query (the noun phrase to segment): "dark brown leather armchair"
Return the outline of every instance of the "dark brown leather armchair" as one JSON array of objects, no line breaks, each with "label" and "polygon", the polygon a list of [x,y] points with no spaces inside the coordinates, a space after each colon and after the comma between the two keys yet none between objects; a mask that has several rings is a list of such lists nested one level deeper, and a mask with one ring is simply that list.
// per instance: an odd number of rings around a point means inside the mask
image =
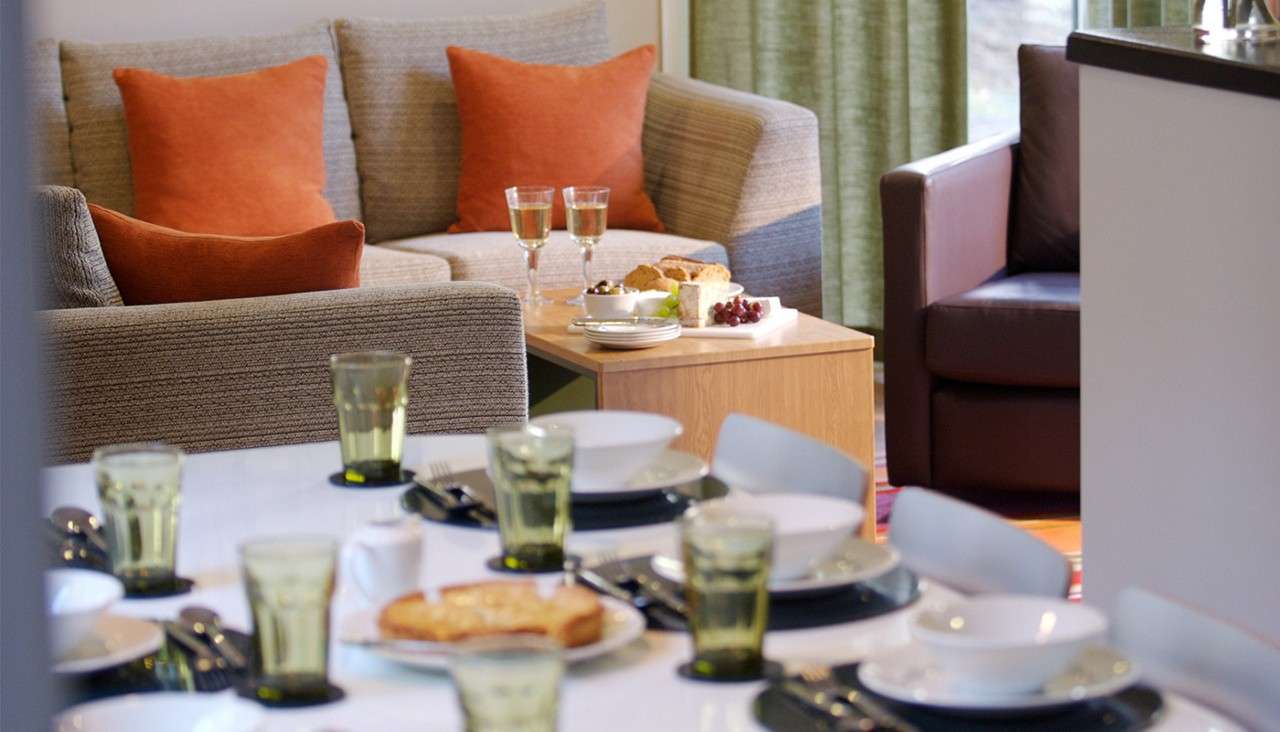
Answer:
[{"label": "dark brown leather armchair", "polygon": [[1022,106],[1021,133],[964,146],[893,170],[880,180],[884,224],[886,435],[889,481],[895,485],[920,485],[969,497],[1002,490],[1078,492],[1080,471],[1079,406],[1079,278],[1078,87],[1076,71],[1060,47],[1024,46],[1019,51]]}]

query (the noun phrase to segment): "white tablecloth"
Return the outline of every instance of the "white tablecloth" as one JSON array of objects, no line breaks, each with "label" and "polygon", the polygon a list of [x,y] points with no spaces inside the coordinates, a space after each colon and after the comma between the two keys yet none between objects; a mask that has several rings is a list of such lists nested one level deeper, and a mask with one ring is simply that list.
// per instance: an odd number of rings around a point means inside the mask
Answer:
[{"label": "white tablecloth", "polygon": [[[342,540],[368,520],[399,514],[400,488],[348,491],[330,486],[326,477],[341,467],[337,442],[291,446],[191,455],[185,465],[177,560],[179,573],[198,582],[193,593],[175,598],[123,601],[115,612],[144,617],[173,616],[184,604],[201,603],[217,609],[230,627],[249,630],[248,608],[238,574],[236,547],[250,537],[295,533],[330,534]],[[758,730],[748,707],[762,684],[707,684],[680,679],[673,669],[689,656],[689,639],[683,634],[647,632],[642,640],[609,657],[570,667],[562,691],[561,728],[568,731],[621,730],[708,731]],[[347,691],[346,700],[319,708],[269,711],[268,730],[460,730],[460,716],[448,675],[398,667],[366,652],[334,643],[330,676]],[[865,621],[813,629],[769,633],[766,639],[766,655],[778,661],[851,662],[878,648],[906,642],[909,609]],[[494,576],[482,563],[498,551],[497,533],[426,523],[423,583],[433,586]],[[484,465],[484,442],[481,436],[418,436],[407,439],[405,464],[412,466],[445,459],[456,472]],[[629,555],[672,542],[671,526],[576,534],[570,538],[570,550],[587,556],[607,550]],[[45,471],[44,506],[79,505],[100,513],[89,465],[51,467]],[[1229,722],[1188,701],[1166,693],[1167,710],[1158,730],[1233,730]],[[921,603],[941,602],[956,597],[952,591],[927,581]],[[339,617],[359,602],[340,584],[335,609]]]}]

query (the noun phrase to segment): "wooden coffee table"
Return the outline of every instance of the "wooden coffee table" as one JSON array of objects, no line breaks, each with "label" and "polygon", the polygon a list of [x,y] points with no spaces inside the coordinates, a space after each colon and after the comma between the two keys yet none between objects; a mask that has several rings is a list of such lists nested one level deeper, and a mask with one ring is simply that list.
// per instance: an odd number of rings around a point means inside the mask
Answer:
[{"label": "wooden coffee table", "polygon": [[639,410],[667,414],[684,424],[684,434],[674,445],[710,460],[722,420],[731,412],[746,413],[803,432],[845,451],[868,468],[865,536],[875,536],[873,336],[806,315],[759,340],[681,338],[646,350],[605,350],[566,330],[570,319],[581,315],[580,307],[563,304],[573,290],[544,292],[553,302],[525,312],[526,345],[530,360],[530,384],[533,414],[570,408]]}]

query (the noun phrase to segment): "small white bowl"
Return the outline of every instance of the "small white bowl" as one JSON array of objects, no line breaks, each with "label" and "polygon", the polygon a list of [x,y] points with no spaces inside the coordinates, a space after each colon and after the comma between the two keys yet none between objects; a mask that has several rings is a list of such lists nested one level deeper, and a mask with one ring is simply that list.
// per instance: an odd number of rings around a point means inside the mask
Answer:
[{"label": "small white bowl", "polygon": [[682,434],[683,428],[679,422],[663,415],[641,412],[610,410],[595,410],[557,413],[532,419],[531,424],[547,428],[566,427],[572,429],[575,437],[575,457],[572,483],[574,492],[585,493],[611,492],[623,489],[630,480],[660,457],[670,443]]},{"label": "small white bowl", "polygon": [[829,496],[798,493],[771,493],[767,494],[737,494],[699,504],[704,510],[716,510],[720,507],[768,516],[775,522],[774,553],[770,580],[794,580],[807,576],[813,568],[831,556],[862,523],[865,513],[861,506],[851,501]]},{"label": "small white bowl", "polygon": [[911,635],[928,650],[956,689],[980,695],[1008,695],[1032,692],[1063,671],[1086,646],[1102,640],[1108,630],[1108,621],[1103,613],[1092,607],[1059,599],[1026,595],[983,595],[958,601],[940,610],[924,610],[911,620]]},{"label": "small white bowl", "polygon": [[603,295],[583,293],[585,308],[588,316],[594,319],[606,319],[631,317],[636,314],[637,305],[641,292],[631,290],[621,294],[611,295]]},{"label": "small white bowl", "polygon": [[108,609],[124,596],[124,587],[116,577],[100,572],[83,569],[60,568],[45,571],[46,604],[47,614],[50,621],[50,638],[54,659],[63,659],[78,645],[92,635],[99,622]]},{"label": "small white bowl", "polygon": [[169,732],[251,732],[259,729],[265,715],[260,707],[227,691],[218,693],[155,692],[113,697],[75,706],[60,714],[54,719],[54,732],[112,732],[120,730],[165,730]]}]

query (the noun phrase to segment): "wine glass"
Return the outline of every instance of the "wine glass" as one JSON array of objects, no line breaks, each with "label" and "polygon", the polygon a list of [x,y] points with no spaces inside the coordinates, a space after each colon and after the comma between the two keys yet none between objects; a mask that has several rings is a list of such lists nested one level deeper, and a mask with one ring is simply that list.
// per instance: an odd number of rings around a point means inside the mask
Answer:
[{"label": "wine glass", "polygon": [[[606,187],[592,186],[575,186],[566,188],[562,191],[566,210],[567,226],[570,237],[581,248],[582,264],[583,292],[592,286],[591,266],[593,249],[599,242],[607,228],[607,209],[610,189]],[[568,300],[568,304],[580,304],[584,302],[584,293],[580,291],[576,296]]]},{"label": "wine glass", "polygon": [[555,188],[547,186],[514,186],[505,190],[513,234],[523,251],[527,267],[528,290],[526,296],[526,304],[532,308],[542,303],[538,279],[538,252],[545,246],[549,236],[552,219],[552,205]]}]

